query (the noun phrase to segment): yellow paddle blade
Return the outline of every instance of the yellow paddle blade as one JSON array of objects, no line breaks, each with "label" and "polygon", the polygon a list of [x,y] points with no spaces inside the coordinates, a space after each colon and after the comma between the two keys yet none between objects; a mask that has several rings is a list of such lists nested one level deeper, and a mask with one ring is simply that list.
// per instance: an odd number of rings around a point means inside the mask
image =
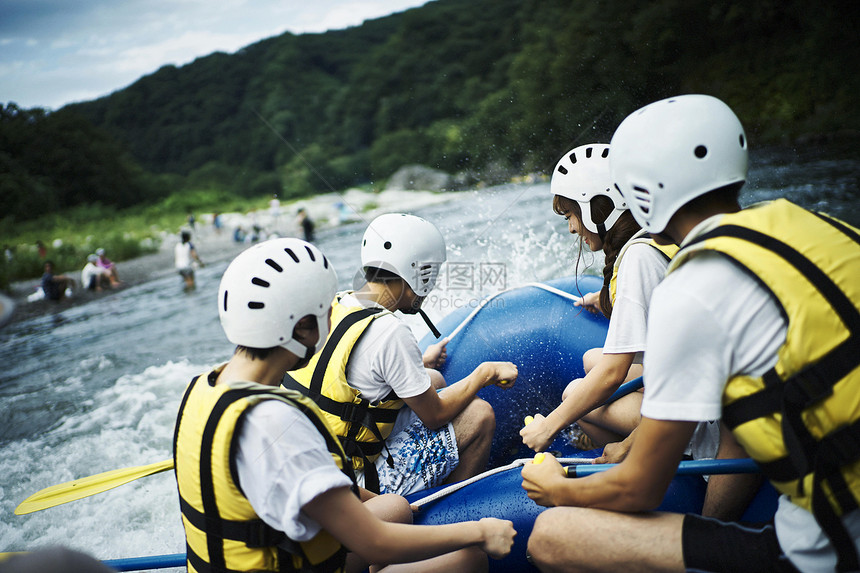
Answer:
[{"label": "yellow paddle blade", "polygon": [[25,499],[13,512],[17,515],[23,515],[53,507],[100,493],[137,479],[174,468],[173,458],[147,465],[113,470],[45,488]]}]

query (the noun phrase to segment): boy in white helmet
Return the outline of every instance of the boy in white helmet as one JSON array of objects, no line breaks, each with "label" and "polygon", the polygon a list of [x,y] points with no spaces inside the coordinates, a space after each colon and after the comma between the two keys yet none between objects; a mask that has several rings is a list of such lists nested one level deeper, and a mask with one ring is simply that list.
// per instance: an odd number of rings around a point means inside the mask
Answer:
[{"label": "boy in white helmet", "polygon": [[298,239],[278,239],[258,244],[239,255],[224,272],[217,301],[222,325],[229,340],[238,345],[230,361],[193,380],[182,399],[174,440],[174,457],[187,549],[189,571],[361,571],[370,563],[409,563],[408,570],[487,569],[485,553],[497,558],[509,553],[514,534],[511,522],[493,519],[430,527],[412,526],[409,504],[398,496],[372,496],[356,487],[350,462],[314,404],[302,395],[277,387],[284,372],[306,363],[328,332],[331,300],[338,280],[326,257],[314,246]]},{"label": "boy in white helmet", "polygon": [[333,328],[324,350],[312,359],[308,367],[285,375],[284,385],[306,393],[320,405],[357,467],[362,469],[359,481],[371,490],[404,495],[444,483],[462,480],[485,471],[496,422],[491,405],[475,396],[481,388],[495,383],[507,388],[517,379],[517,367],[509,362],[488,362],[480,364],[470,376],[437,392],[446,383],[438,371],[430,369],[444,349],[444,341],[436,347],[437,354],[422,355],[412,331],[392,312],[421,313],[421,303],[434,286],[441,265],[446,259],[444,238],[433,224],[415,215],[385,214],[372,221],[363,237],[361,251],[363,277],[358,291],[338,293],[333,308]]},{"label": "boy in white helmet", "polygon": [[[557,506],[539,516],[528,546],[533,559],[545,570],[575,569],[585,562],[595,570],[821,571],[858,570],[857,549],[860,542],[860,450],[856,447],[860,414],[860,289],[860,232],[844,223],[781,199],[741,210],[737,195],[747,175],[747,139],[738,118],[722,101],[706,95],[686,95],[653,103],[632,114],[619,127],[612,140],[611,176],[644,229],[681,247],[651,299],[644,373],[647,388],[636,438],[626,459],[614,468],[591,477],[566,481],[555,459],[523,469],[523,486],[540,505]],[[772,524],[742,526],[693,515],[640,513],[659,505],[696,422],[721,417],[743,451],[755,460],[782,495]]]}]

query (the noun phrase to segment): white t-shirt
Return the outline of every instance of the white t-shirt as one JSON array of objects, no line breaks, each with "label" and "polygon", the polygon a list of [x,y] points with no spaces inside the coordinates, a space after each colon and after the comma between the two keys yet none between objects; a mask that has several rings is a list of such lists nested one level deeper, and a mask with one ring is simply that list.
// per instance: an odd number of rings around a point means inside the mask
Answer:
[{"label": "white t-shirt", "polygon": [[636,353],[634,363],[641,363],[646,346],[647,318],[650,299],[654,288],[661,282],[668,264],[666,257],[651,245],[643,243],[634,243],[628,247],[623,256],[618,271],[618,278],[616,284],[616,294],[603,351],[608,354]]},{"label": "white t-shirt", "polygon": [[[728,380],[737,375],[760,376],[776,364],[778,350],[786,340],[786,323],[776,302],[752,275],[723,255],[709,252],[699,254],[664,279],[652,296],[648,329],[648,349],[644,374],[647,384],[641,411],[643,416],[658,420],[691,421],[713,420],[721,416],[723,390]],[[834,571],[835,558],[811,513],[795,505],[782,495],[775,519],[775,528],[781,546],[796,567],[803,571]],[[713,228],[720,221],[718,216],[707,220],[693,229],[686,241]],[[849,528],[860,528],[860,513],[854,511],[847,520]]]},{"label": "white t-shirt", "polygon": [[187,269],[192,267],[192,260],[191,251],[194,247],[190,242],[184,243],[181,242],[176,244],[174,251],[175,251],[175,269]]},{"label": "white t-shirt", "polygon": [[[359,391],[362,397],[374,403],[378,402],[386,397],[393,391],[399,398],[410,398],[420,395],[431,387],[429,375],[424,367],[422,354],[414,335],[407,325],[393,314],[387,314],[373,320],[351,353],[347,373],[349,385]],[[350,293],[342,296],[341,303],[350,306],[379,307],[365,300],[360,301]]]},{"label": "white t-shirt", "polygon": [[320,494],[338,487],[350,487],[351,481],[336,466],[323,438],[313,424],[297,409],[277,400],[266,400],[247,411],[239,435],[236,465],[242,489],[258,516],[266,523],[298,542],[311,540],[322,528],[302,512],[302,508]]}]

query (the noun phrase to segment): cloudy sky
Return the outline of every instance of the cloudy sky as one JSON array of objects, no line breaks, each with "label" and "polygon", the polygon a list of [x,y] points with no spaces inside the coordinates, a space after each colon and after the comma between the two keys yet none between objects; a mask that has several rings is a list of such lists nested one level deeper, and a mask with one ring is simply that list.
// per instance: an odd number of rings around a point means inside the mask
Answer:
[{"label": "cloudy sky", "polygon": [[0,103],[14,102],[23,108],[41,107],[55,109],[73,101],[88,101],[122,88],[166,64],[184,65],[199,57],[218,51],[230,53],[257,41],[289,31],[296,34],[346,28],[364,21],[425,4],[427,0],[0,0]]}]

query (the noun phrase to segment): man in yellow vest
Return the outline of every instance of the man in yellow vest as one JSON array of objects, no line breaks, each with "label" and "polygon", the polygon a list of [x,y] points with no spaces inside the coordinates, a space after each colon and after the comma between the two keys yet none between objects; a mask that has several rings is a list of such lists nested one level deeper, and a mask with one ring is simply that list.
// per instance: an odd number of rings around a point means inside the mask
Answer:
[{"label": "man in yellow vest", "polygon": [[515,534],[511,522],[495,519],[428,527],[411,526],[411,510],[405,499],[395,495],[374,496],[356,487],[350,461],[314,403],[299,393],[278,388],[283,372],[306,364],[328,332],[330,304],[338,283],[333,268],[319,249],[299,239],[274,239],[251,247],[230,263],[221,280],[217,305],[226,337],[237,346],[230,361],[192,380],[182,400],[174,437],[175,468],[187,545],[187,567],[190,572],[263,571],[361,571],[370,563],[410,563],[409,570],[486,570],[486,555],[498,558],[509,553]]},{"label": "man in yellow vest", "polygon": [[339,292],[333,305],[332,332],[322,352],[313,358],[308,367],[286,375],[283,385],[306,393],[319,404],[361,472],[359,483],[374,491],[404,495],[444,483],[465,479],[486,470],[496,420],[491,405],[475,396],[480,389],[493,383],[508,388],[517,378],[517,367],[509,362],[486,362],[479,365],[469,376],[446,387],[443,375],[431,368],[443,353],[445,340],[435,346],[435,352],[422,355],[411,329],[393,312],[418,313],[430,324],[420,305],[434,287],[441,265],[446,259],[446,245],[440,232],[431,222],[413,215],[392,212],[375,218],[365,231],[361,246],[362,269],[355,292]]},{"label": "man in yellow vest", "polygon": [[[860,422],[860,232],[843,222],[780,199],[740,210],[738,193],[746,178],[748,155],[746,134],[732,110],[718,99],[703,95],[684,95],[649,104],[624,120],[612,138],[611,175],[641,226],[661,240],[681,246],[650,302],[642,421],[629,454],[621,464],[605,472],[581,479],[567,480],[553,458],[523,468],[523,486],[534,501],[553,508],[540,515],[529,542],[529,552],[542,570],[576,569],[585,563],[594,570],[812,571],[857,570],[860,539]],[[659,506],[696,422],[719,418],[731,429],[738,444],[759,466],[781,495],[773,524],[739,525],[693,515],[641,513]]]}]

